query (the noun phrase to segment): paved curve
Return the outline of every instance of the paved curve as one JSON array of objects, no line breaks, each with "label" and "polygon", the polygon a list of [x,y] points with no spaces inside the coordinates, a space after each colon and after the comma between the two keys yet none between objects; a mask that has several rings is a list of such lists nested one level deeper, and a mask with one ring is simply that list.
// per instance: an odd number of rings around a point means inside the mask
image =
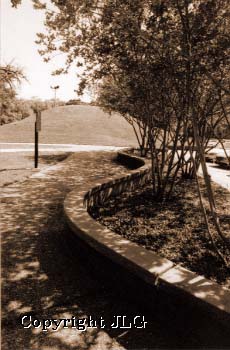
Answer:
[{"label": "paved curve", "polygon": [[[27,168],[26,172],[31,176],[31,169],[33,166],[33,161],[34,143],[0,143],[0,162],[4,164],[4,168],[13,170],[20,169],[25,171],[25,168]],[[52,154],[59,154],[65,152],[82,152],[106,150],[109,151],[115,151],[123,147],[108,146],[92,145],[64,144],[39,144],[39,155]],[[213,180],[230,191],[230,174],[229,170],[225,170],[214,164],[207,163],[208,170]],[[0,185],[5,182],[5,174],[0,174]],[[220,155],[223,155],[223,151],[215,148],[215,152]],[[10,173],[10,175],[7,174],[9,178],[13,175],[16,179],[19,176],[17,173],[17,177],[14,174]],[[230,151],[228,148],[228,154]],[[17,155],[15,158],[15,153]],[[30,155],[28,158],[28,153]]]},{"label": "paved curve", "polygon": [[[12,143],[14,142],[2,143],[0,141],[0,186],[7,185],[20,181],[21,182],[32,175],[38,169],[34,169],[34,143]],[[73,152],[104,151],[115,151],[123,147],[92,145],[64,144],[43,144],[39,143],[39,153],[38,170],[48,166],[46,164],[54,164],[61,159],[69,154]]]},{"label": "paved curve", "polygon": [[[63,202],[65,195],[78,184],[96,177],[99,179],[107,175],[113,175],[118,172],[124,172],[124,168],[112,161],[115,153],[95,152],[73,154],[63,162],[36,174],[24,182],[5,187],[2,192],[1,208],[2,214],[1,224],[2,240],[2,283],[3,287],[2,296],[2,350],[74,350],[81,349],[99,350],[177,348],[213,346],[217,343],[224,347],[226,339],[215,336],[214,341],[210,335],[204,341],[195,332],[196,327],[203,336],[202,325],[197,320],[191,325],[188,319],[181,324],[172,319],[167,322],[161,320],[161,312],[150,314],[146,312],[147,329],[112,329],[108,326],[114,315],[126,315],[131,318],[137,315],[143,315],[143,310],[138,306],[117,292],[115,287],[116,281],[111,284],[104,281],[99,273],[95,274],[93,267],[96,263],[91,257],[82,255],[77,245],[76,239],[72,236],[63,216]],[[75,316],[82,318],[84,315],[101,316],[108,322],[105,329],[93,328],[88,328],[86,332],[81,332],[71,328],[67,329],[62,328],[57,332],[43,332],[39,329],[23,329],[18,319],[25,314],[30,314],[35,318],[52,318],[57,319]]]},{"label": "paved curve", "polygon": [[[103,177],[107,174],[113,174],[123,168],[111,162],[112,155],[107,153],[77,153],[64,162],[38,173],[22,184],[17,184],[3,188],[1,209],[2,213],[1,227],[2,237],[2,276],[3,290],[2,294],[3,330],[2,349],[32,350],[51,349],[65,350],[74,349],[117,349],[124,348],[130,343],[134,347],[144,347],[146,343],[138,337],[137,330],[130,332],[105,330],[90,329],[83,333],[78,332],[74,329],[62,329],[57,332],[44,333],[34,329],[23,329],[20,325],[18,317],[26,313],[31,313],[38,318],[59,318],[75,316],[81,316],[85,314],[104,316],[111,320],[113,314],[117,314],[121,309],[128,315],[139,311],[116,295],[116,291],[106,289],[103,282],[86,267],[84,259],[77,254],[73,248],[69,231],[62,214],[62,206],[65,195],[76,185],[93,177]],[[161,334],[159,337],[159,328],[156,324],[151,331],[147,331],[151,347],[157,346],[161,342],[165,343]],[[143,339],[143,332],[138,332]]]}]

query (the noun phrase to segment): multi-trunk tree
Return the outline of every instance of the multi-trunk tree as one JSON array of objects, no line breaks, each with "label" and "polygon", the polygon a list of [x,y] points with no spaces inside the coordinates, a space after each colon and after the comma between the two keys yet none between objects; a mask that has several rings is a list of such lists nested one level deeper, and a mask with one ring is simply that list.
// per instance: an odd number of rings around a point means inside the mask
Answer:
[{"label": "multi-trunk tree", "polygon": [[[71,64],[85,67],[85,72],[78,90],[82,91],[86,86],[97,82],[100,103],[107,109],[118,111],[141,130],[145,146],[148,142],[152,160],[152,176],[153,190],[158,198],[165,201],[172,193],[175,185],[182,177],[196,178],[201,205],[210,237],[215,246],[199,186],[198,168],[201,166],[205,182],[209,206],[212,216],[212,225],[226,246],[229,246],[229,241],[221,230],[216,211],[215,202],[204,155],[209,148],[210,137],[216,136],[218,141],[223,145],[223,141],[216,131],[223,123],[229,127],[230,55],[230,12],[228,0],[81,0],[55,0],[45,1],[33,0],[35,7],[46,11],[46,33],[38,34],[38,42],[41,46],[40,52],[46,61],[59,51],[66,55],[66,66],[55,73],[66,71]],[[17,5],[20,0],[12,0],[12,5]]]}]

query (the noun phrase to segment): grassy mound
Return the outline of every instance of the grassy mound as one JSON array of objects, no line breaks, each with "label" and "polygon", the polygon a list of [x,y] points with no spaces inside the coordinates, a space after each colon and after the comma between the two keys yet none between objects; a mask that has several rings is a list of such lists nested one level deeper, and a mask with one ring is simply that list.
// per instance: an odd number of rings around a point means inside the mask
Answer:
[{"label": "grassy mound", "polygon": [[[78,106],[61,106],[47,110],[42,113],[42,129],[39,135],[39,141],[42,143],[57,143],[62,144],[66,143],[81,144],[106,145],[121,146],[136,146],[136,140],[132,128],[120,115],[116,114],[109,115],[103,112],[99,107],[93,106],[87,106],[82,105]],[[35,116],[33,115],[24,120],[1,126],[0,129],[0,142],[34,142],[34,128]]]}]

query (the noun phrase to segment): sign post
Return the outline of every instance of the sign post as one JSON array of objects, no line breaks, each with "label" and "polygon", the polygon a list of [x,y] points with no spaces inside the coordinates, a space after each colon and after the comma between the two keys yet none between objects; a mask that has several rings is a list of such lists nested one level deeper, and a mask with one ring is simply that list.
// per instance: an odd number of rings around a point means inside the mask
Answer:
[{"label": "sign post", "polygon": [[36,114],[35,129],[35,142],[34,163],[35,168],[39,167],[38,166],[38,149],[39,135],[39,131],[41,131],[41,111],[36,111],[35,114]]}]

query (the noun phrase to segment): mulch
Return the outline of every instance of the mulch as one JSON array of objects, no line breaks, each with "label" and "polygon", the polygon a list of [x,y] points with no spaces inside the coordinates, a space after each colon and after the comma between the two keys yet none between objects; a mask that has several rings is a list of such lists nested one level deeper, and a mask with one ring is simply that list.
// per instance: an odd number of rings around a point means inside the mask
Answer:
[{"label": "mulch", "polygon": [[[201,211],[195,181],[188,180],[184,180],[181,184],[176,186],[174,194],[170,201],[163,203],[158,202],[152,194],[151,185],[149,184],[144,188],[136,190],[132,192],[126,192],[118,197],[110,199],[103,207],[94,208],[91,214],[98,221],[120,235],[148,249],[153,251],[166,258],[212,280],[230,289],[230,272],[214,250],[210,240],[207,234],[207,231]],[[226,190],[215,184],[213,184],[221,227],[226,237],[230,238],[230,193]],[[211,230],[215,238],[216,243],[221,252],[226,256],[230,266],[230,257],[220,238],[214,232],[214,228],[211,223]],[[201,187],[210,220],[210,213],[208,209],[204,183],[202,183]]]}]

